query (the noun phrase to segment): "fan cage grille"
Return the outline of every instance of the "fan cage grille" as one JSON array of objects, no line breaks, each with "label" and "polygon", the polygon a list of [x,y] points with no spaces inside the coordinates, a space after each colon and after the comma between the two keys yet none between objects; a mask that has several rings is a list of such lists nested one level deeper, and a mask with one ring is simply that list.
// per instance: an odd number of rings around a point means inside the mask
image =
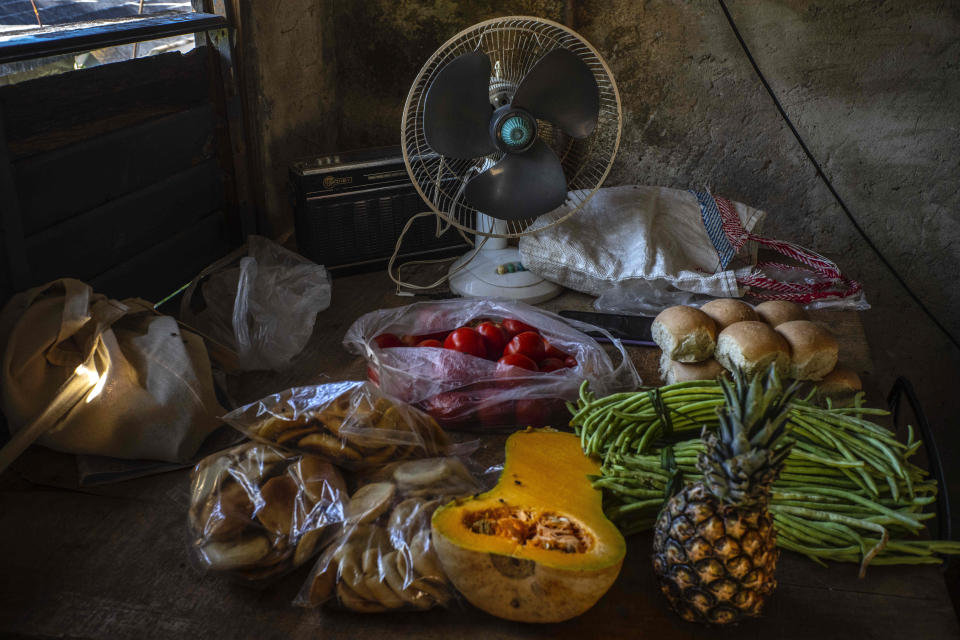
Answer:
[{"label": "fan cage grille", "polygon": [[583,139],[571,138],[548,122],[538,120],[539,135],[559,157],[568,185],[568,199],[558,209],[539,218],[536,231],[561,222],[584,206],[603,182],[610,170],[619,144],[621,124],[619,95],[611,72],[598,52],[577,34],[563,25],[544,19],[520,16],[494,19],[476,25],[458,34],[442,46],[424,65],[409,92],[404,109],[402,127],[404,160],[413,183],[434,212],[460,229],[491,237],[514,237],[530,233],[536,216],[521,220],[502,221],[506,229],[475,229],[477,211],[463,201],[463,190],[468,179],[502,158],[502,152],[468,160],[447,158],[436,153],[425,142],[423,116],[426,94],[436,75],[445,65],[464,53],[482,51],[491,58],[491,94],[507,89],[510,96],[525,75],[542,56],[557,48],[566,49],[578,56],[594,74],[599,90],[599,111],[597,127],[591,135]]}]

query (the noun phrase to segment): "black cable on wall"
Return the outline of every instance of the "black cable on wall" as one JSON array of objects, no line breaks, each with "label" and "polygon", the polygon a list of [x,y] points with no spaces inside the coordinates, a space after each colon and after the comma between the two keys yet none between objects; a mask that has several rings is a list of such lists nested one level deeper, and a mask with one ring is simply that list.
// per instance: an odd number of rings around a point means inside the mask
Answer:
[{"label": "black cable on wall", "polygon": [[870,238],[855,218],[840,196],[793,124],[770,85],[761,71],[739,31],[724,1],[718,0],[720,6],[732,30],[763,86],[769,95],[782,118],[816,170],[817,174],[822,180],[850,222],[869,247],[919,307],[943,333],[957,349],[960,349],[960,343],[921,300],[895,268]]}]

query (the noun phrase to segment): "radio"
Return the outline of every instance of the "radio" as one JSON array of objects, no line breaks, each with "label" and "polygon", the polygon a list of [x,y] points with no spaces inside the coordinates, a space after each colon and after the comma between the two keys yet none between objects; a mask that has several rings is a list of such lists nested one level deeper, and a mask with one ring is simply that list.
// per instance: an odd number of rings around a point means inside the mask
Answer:
[{"label": "radio", "polygon": [[[412,216],[430,209],[410,182],[399,146],[332,154],[295,163],[289,172],[294,204],[296,238],[299,252],[315,262],[324,265],[333,276],[372,271],[385,268],[403,227]],[[403,241],[397,260],[428,259],[459,255],[469,246],[454,227],[436,238],[436,216],[427,216],[413,222]]]}]

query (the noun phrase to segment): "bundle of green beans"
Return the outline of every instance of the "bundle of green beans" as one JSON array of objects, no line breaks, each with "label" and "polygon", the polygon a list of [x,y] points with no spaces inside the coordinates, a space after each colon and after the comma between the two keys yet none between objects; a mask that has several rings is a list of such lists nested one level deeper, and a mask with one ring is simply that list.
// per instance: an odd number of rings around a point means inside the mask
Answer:
[{"label": "bundle of green beans", "polygon": [[[922,446],[908,426],[907,443],[899,442],[889,430],[866,419],[865,415],[884,415],[885,411],[857,406],[843,409],[818,407],[797,399],[790,408],[789,436],[795,442],[784,469],[773,488],[770,507],[778,533],[778,546],[804,554],[820,564],[827,560],[861,563],[861,575],[868,564],[913,564],[941,562],[935,554],[960,554],[960,542],[905,539],[919,533],[932,515],[922,509],[935,501],[937,486],[924,471],[907,460]],[[603,458],[602,472],[593,485],[604,490],[606,513],[627,535],[651,528],[674,482],[699,479],[696,462],[702,447],[699,430],[718,425],[716,410],[725,401],[718,383],[698,380],[654,389],[595,398],[584,383],[577,406],[571,405],[571,425],[575,427],[586,453]]]}]

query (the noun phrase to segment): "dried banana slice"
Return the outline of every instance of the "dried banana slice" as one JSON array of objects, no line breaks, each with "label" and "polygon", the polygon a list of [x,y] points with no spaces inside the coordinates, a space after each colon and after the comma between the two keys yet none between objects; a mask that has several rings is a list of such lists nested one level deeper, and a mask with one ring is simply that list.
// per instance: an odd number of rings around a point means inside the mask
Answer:
[{"label": "dried banana slice", "polygon": [[331,554],[326,554],[318,563],[318,567],[322,567],[322,570],[318,570],[313,577],[309,593],[308,599],[310,606],[316,606],[326,601],[333,596],[335,587],[338,569],[338,565],[328,556]]},{"label": "dried banana slice", "polygon": [[348,522],[361,523],[366,523],[374,521],[388,509],[396,491],[396,486],[389,482],[379,482],[365,485],[359,489],[354,494],[345,508],[345,517]]},{"label": "dried banana slice", "polygon": [[364,613],[376,613],[389,610],[377,601],[366,598],[358,593],[357,591],[341,581],[337,585],[336,589],[338,598],[343,605],[347,608],[354,611]]},{"label": "dried banana slice", "polygon": [[438,584],[434,581],[423,577],[419,577],[410,584],[410,588],[418,590],[428,594],[435,603],[441,605],[446,605],[452,598],[449,589],[444,586]]},{"label": "dried banana slice", "polygon": [[372,467],[387,462],[387,461],[400,458],[396,454],[398,448],[394,445],[388,445],[381,448],[370,451],[365,457],[366,464]]},{"label": "dried banana slice", "polygon": [[279,445],[283,445],[291,441],[295,441],[304,436],[308,435],[317,431],[316,426],[308,426],[298,429],[292,429],[284,432],[277,436],[274,442]]},{"label": "dried banana slice", "polygon": [[208,500],[217,488],[221,486],[226,477],[226,471],[233,463],[232,457],[223,455],[197,466],[196,473],[192,482],[192,503],[194,507],[190,513],[195,529],[200,529],[205,520],[202,516],[202,511]]},{"label": "dried banana slice", "polygon": [[396,467],[393,476],[395,481],[403,488],[416,488],[431,487],[446,484],[451,479],[471,478],[470,474],[462,464],[455,458],[431,458],[406,462]]},{"label": "dried banana slice", "polygon": [[369,591],[373,593],[378,601],[386,607],[391,608],[401,608],[404,604],[404,600],[394,593],[381,575],[380,562],[381,550],[377,548],[369,548],[363,552],[362,563],[365,579],[365,585]]},{"label": "dried banana slice", "polygon": [[410,521],[422,508],[425,502],[422,498],[414,497],[405,500],[396,505],[391,512],[388,524],[388,529],[392,530],[405,531]]},{"label": "dried banana slice", "polygon": [[245,569],[236,571],[236,575],[251,581],[258,581],[265,580],[272,577],[277,576],[287,571],[288,567],[282,563],[264,568],[257,568]]},{"label": "dried banana slice", "polygon": [[293,560],[293,566],[296,567],[301,565],[307,561],[316,552],[326,527],[318,527],[307,531],[301,536],[294,553]]},{"label": "dried banana slice", "polygon": [[268,531],[278,535],[289,536],[294,524],[296,501],[298,491],[296,483],[289,475],[282,475],[270,479],[261,487],[260,492],[264,504],[257,514],[257,518]]},{"label": "dried banana slice", "polygon": [[430,541],[430,529],[424,529],[414,535],[409,545],[413,566],[416,573],[423,577],[436,579],[445,582],[446,578],[445,573],[434,550]]},{"label": "dried banana slice", "polygon": [[384,577],[387,583],[395,594],[403,600],[417,608],[423,610],[429,609],[433,604],[432,600],[405,584],[404,578],[397,568],[398,562],[397,557],[401,554],[396,551],[391,551],[382,558],[381,565]]},{"label": "dried banana slice", "polygon": [[347,583],[357,595],[366,600],[374,602],[379,602],[373,593],[366,586],[362,566],[362,549],[358,546],[347,543],[333,555],[338,561],[338,568],[339,584]]},{"label": "dried banana slice", "polygon": [[313,503],[334,502],[341,496],[345,496],[347,492],[345,483],[342,475],[336,467],[329,462],[316,456],[304,455],[292,468],[302,482],[304,491]]},{"label": "dried banana slice", "polygon": [[303,420],[294,420],[292,411],[287,412],[278,412],[280,415],[272,415],[260,423],[256,429],[256,434],[260,437],[269,440],[275,440],[282,433],[294,429],[301,428],[305,425]]},{"label": "dried banana slice", "polygon": [[376,425],[378,429],[399,430],[410,430],[405,418],[397,406],[389,406],[382,414]]},{"label": "dried banana slice", "polygon": [[236,482],[228,482],[223,485],[219,493],[214,493],[206,503],[200,515],[201,530],[204,537],[212,541],[218,541],[233,538],[241,531],[248,526],[249,520],[253,517],[254,505],[244,488]]},{"label": "dried banana slice", "polygon": [[267,539],[263,536],[258,535],[232,542],[214,542],[208,543],[201,548],[203,557],[210,568],[216,570],[228,570],[241,568],[256,564],[270,553],[271,547]]},{"label": "dried banana slice", "polygon": [[328,457],[342,460],[353,463],[361,461],[362,457],[358,452],[337,438],[330,435],[324,432],[317,432],[305,436],[298,441],[297,446],[308,449],[327,456]]}]

